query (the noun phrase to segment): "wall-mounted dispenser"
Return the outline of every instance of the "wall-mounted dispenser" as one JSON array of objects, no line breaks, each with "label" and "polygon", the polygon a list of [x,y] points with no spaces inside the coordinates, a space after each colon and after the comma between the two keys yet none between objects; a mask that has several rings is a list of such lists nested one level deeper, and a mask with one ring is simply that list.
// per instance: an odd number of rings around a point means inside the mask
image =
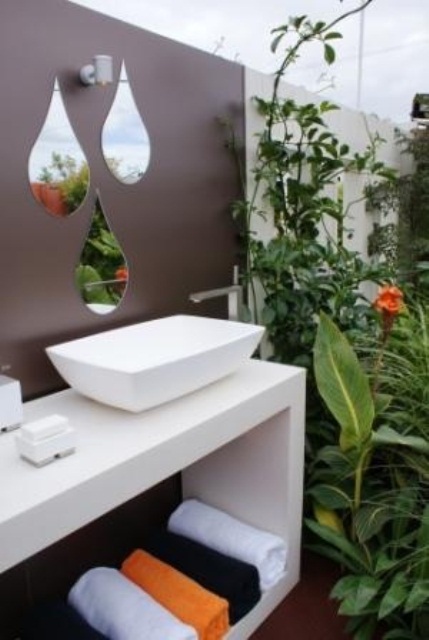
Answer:
[{"label": "wall-mounted dispenser", "polygon": [[113,82],[112,57],[109,55],[100,55],[102,54],[93,56],[93,62],[82,67],[79,73],[80,79],[83,85],[90,86],[95,85],[104,86]]},{"label": "wall-mounted dispenser", "polygon": [[4,375],[0,375],[0,432],[5,432],[13,430],[19,427],[23,420],[23,410],[21,386],[19,381]]}]

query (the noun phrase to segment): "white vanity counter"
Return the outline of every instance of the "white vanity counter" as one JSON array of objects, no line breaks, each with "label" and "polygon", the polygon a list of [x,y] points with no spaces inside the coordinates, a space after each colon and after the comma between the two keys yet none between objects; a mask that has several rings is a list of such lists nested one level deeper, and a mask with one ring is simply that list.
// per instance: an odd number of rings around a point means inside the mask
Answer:
[{"label": "white vanity counter", "polygon": [[24,409],[25,422],[55,414],[65,415],[78,433],[77,452],[38,469],[18,456],[13,431],[0,437],[0,573],[181,470],[184,496],[196,496],[255,525],[277,533],[286,539],[289,551],[287,577],[228,636],[232,638],[246,638],[299,579],[299,566],[303,480],[305,371],[297,368],[250,359],[238,372],[187,396],[141,414],[134,414],[104,406],[68,390],[26,403]]}]

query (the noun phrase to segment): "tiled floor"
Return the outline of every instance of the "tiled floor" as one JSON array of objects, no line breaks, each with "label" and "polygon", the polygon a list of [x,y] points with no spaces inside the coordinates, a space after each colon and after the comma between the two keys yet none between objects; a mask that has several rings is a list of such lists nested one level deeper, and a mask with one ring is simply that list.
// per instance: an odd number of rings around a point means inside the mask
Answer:
[{"label": "tiled floor", "polygon": [[250,640],[349,640],[350,636],[344,632],[346,620],[336,614],[337,603],[329,599],[329,593],[339,574],[337,568],[321,557],[306,553],[303,558],[301,581],[264,623],[252,636]]}]

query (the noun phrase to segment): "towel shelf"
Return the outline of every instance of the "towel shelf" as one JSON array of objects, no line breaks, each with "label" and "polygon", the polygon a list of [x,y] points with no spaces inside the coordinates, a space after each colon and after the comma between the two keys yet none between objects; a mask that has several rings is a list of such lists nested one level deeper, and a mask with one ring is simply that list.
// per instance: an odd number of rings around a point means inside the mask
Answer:
[{"label": "towel shelf", "polygon": [[26,403],[24,407],[25,422],[55,414],[64,415],[78,434],[77,453],[41,468],[35,468],[19,458],[12,432],[0,437],[0,549],[0,572],[4,571],[181,470],[184,497],[195,496],[254,525],[276,533],[286,539],[288,547],[287,576],[263,597],[259,604],[228,633],[227,640],[243,640],[251,634],[299,580],[303,477],[305,372],[301,369],[272,363],[251,360],[236,373],[212,385],[167,404],[140,414],[133,414],[104,406],[68,390]]}]

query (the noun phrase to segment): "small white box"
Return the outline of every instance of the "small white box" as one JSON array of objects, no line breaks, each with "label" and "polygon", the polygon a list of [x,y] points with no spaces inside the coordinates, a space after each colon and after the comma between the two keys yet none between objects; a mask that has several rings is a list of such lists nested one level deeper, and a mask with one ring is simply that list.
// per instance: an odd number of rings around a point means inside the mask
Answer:
[{"label": "small white box", "polygon": [[74,452],[76,447],[76,431],[68,424],[68,418],[55,414],[50,416],[25,424],[16,436],[16,442],[19,453],[25,459],[37,466],[42,466],[59,458],[64,457]]},{"label": "small white box", "polygon": [[53,414],[44,418],[23,424],[21,428],[20,435],[27,440],[33,442],[33,443],[41,440],[45,438],[50,438],[66,430],[69,426],[67,418],[58,414]]},{"label": "small white box", "polygon": [[0,375],[0,432],[10,431],[19,427],[23,420],[23,408],[21,386],[19,381],[4,375]]}]

